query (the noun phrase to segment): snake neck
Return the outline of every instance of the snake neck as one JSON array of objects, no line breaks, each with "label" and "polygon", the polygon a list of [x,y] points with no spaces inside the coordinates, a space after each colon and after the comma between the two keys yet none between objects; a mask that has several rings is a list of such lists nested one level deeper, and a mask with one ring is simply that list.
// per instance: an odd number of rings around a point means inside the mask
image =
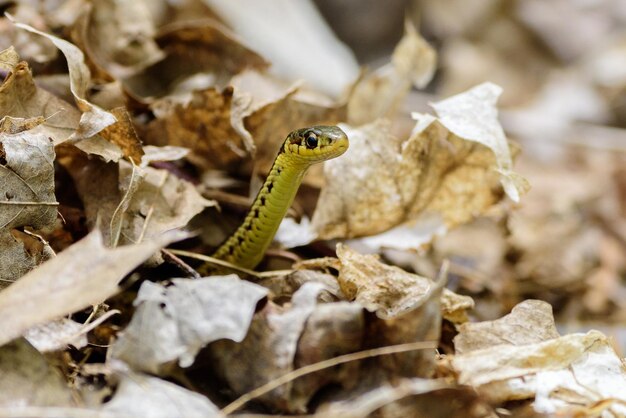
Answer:
[{"label": "snake neck", "polygon": [[254,269],[262,259],[266,250],[270,245],[279,226],[284,216],[292,204],[305,173],[310,164],[290,160],[286,155],[281,153],[275,160],[266,180],[257,195],[245,219],[235,233],[216,250],[212,256],[248,269]]}]

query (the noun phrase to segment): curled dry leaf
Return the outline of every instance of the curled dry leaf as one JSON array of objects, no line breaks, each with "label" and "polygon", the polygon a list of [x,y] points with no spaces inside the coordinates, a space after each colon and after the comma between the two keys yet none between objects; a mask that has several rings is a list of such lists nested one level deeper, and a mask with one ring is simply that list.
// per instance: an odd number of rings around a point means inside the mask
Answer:
[{"label": "curled dry leaf", "polygon": [[537,343],[516,346],[507,344],[475,350],[468,353],[455,356],[451,361],[452,367],[459,375],[458,379],[459,383],[473,386],[483,396],[492,402],[498,403],[510,400],[534,399],[533,407],[537,413],[560,414],[566,415],[580,408],[592,408],[599,403],[606,402],[607,416],[623,416],[626,412],[626,374],[623,363],[603,334],[597,331],[591,331],[586,334],[572,334]]},{"label": "curled dry leaf", "polygon": [[455,352],[462,354],[479,349],[494,347],[501,344],[521,345],[537,343],[559,337],[552,313],[552,307],[548,303],[537,300],[526,300],[515,306],[510,314],[496,320],[462,324],[459,329],[459,333],[454,339]]},{"label": "curled dry leaf", "polygon": [[425,87],[432,78],[436,67],[436,52],[417,32],[412,23],[407,20],[405,26],[405,34],[395,49],[390,62],[373,73],[365,76],[358,80],[353,88],[348,101],[348,123],[355,126],[364,124],[381,117],[391,117],[393,113],[406,97],[412,86],[419,88]]},{"label": "curled dry leaf", "polygon": [[[393,137],[388,123],[380,121],[357,128],[345,127],[352,144],[344,157],[328,161],[325,167],[326,187],[322,192],[312,221],[321,238],[354,237],[377,234],[405,222],[418,232],[423,222],[431,223],[434,216],[440,227],[430,226],[424,229],[434,232],[469,221],[501,199],[499,182],[512,199],[517,199],[526,186],[525,180],[510,170],[511,158],[506,139],[496,118],[495,102],[500,89],[491,84],[483,84],[467,92],[432,105],[442,115],[440,119],[427,115],[421,115],[412,135],[405,142]],[[380,241],[393,247],[393,235]],[[423,242],[424,237],[416,237],[414,248]],[[404,243],[403,248],[411,248],[410,243]]]},{"label": "curled dry leaf", "polygon": [[167,287],[149,282],[144,282],[134,303],[138,306],[130,323],[122,335],[111,348],[111,358],[122,360],[136,370],[157,374],[164,372],[164,367],[176,361],[182,367],[189,367],[193,362],[198,351],[207,344],[220,339],[228,339],[240,343],[246,335],[257,303],[268,294],[266,288],[241,280],[235,275],[215,276],[196,280],[173,279],[171,285]]},{"label": "curled dry leaf", "polygon": [[0,292],[0,345],[17,338],[32,327],[61,317],[101,302],[118,292],[118,283],[130,272],[164,246],[174,241],[184,238],[185,234],[173,232],[142,243],[111,249],[104,247],[100,232],[97,229],[52,259],[43,264]]},{"label": "curled dry leaf", "polygon": [[[386,265],[380,262],[378,257],[374,255],[362,255],[343,245],[337,244],[337,255],[341,263],[340,273],[338,279],[341,288],[347,299],[354,300],[371,312],[375,312],[380,318],[390,318],[399,317],[425,303],[442,284],[421,276],[407,272],[395,266]],[[446,318],[454,322],[462,322],[466,319],[466,311],[473,308],[473,302],[470,297],[458,295],[444,288],[441,298],[442,305],[446,308],[443,312]]]},{"label": "curled dry leaf", "polygon": [[177,418],[200,417],[217,418],[224,417],[219,412],[218,408],[204,396],[181,387],[175,384],[157,378],[142,374],[129,372],[120,373],[118,386],[113,398],[102,406],[101,411],[114,413],[114,416],[140,416],[156,418]]},{"label": "curled dry leaf", "polygon": [[26,226],[36,230],[50,228],[56,220],[57,203],[54,192],[54,170],[53,163],[55,156],[52,142],[44,134],[35,134],[30,130],[15,134],[0,133],[0,183],[3,189],[0,199],[0,268],[0,288],[5,287],[7,283],[16,280],[47,258],[43,247],[38,249],[26,243],[24,234],[18,231]]},{"label": "curled dry leaf", "polygon": [[38,88],[34,81],[27,63],[21,62],[8,69],[9,73],[0,87],[0,114],[17,118],[27,119],[44,117],[45,122],[38,126],[38,130],[52,138],[55,146],[68,139],[78,125],[80,114],[72,105],[58,98],[45,90]]},{"label": "curled dry leaf", "polygon": [[26,405],[31,407],[36,406],[56,407],[75,406],[74,396],[67,383],[57,368],[48,363],[45,357],[24,339],[18,339],[0,347],[0,373],[2,377],[0,381],[0,408],[22,407]]},{"label": "curled dry leaf", "polygon": [[75,140],[91,138],[106,127],[116,122],[116,118],[110,113],[94,105],[86,100],[87,89],[91,80],[91,75],[87,66],[84,61],[84,55],[82,51],[70,42],[49,34],[40,31],[28,25],[20,23],[15,23],[16,26],[29,32],[37,34],[51,41],[64,55],[67,61],[70,80],[70,88],[78,108],[82,113],[78,127],[75,132],[71,135],[71,139]]}]

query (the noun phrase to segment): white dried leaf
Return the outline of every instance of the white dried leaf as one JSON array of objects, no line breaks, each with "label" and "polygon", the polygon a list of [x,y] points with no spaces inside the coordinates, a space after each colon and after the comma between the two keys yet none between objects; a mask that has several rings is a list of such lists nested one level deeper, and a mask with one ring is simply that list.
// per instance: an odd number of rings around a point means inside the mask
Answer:
[{"label": "white dried leaf", "polygon": [[[295,366],[297,349],[308,319],[316,308],[318,296],[325,286],[321,283],[313,282],[306,282],[294,294],[289,305],[279,307],[270,301],[254,318],[245,339],[239,344],[224,340],[215,342],[209,346],[211,356],[215,359],[213,366],[236,393],[243,394],[256,388],[293,370]],[[290,382],[261,397],[264,403],[274,406],[289,404],[288,410],[301,410],[300,399],[295,399],[292,390],[294,383]]]},{"label": "white dried leaf", "polygon": [[288,217],[284,218],[279,227],[274,238],[274,240],[287,248],[292,248],[309,244],[317,238],[317,235],[312,226],[308,217],[304,216],[298,224],[293,218]]},{"label": "white dried leaf", "polygon": [[173,279],[171,285],[167,287],[150,282],[143,283],[135,303],[138,307],[130,323],[122,335],[111,348],[111,357],[123,360],[135,370],[159,373],[164,365],[177,360],[181,367],[187,367],[192,364],[198,351],[211,342],[221,339],[228,339],[239,342],[245,337],[258,301],[267,295],[267,289],[239,279],[235,274],[227,276],[214,276],[197,280]]},{"label": "white dried leaf", "polygon": [[586,334],[572,334],[534,344],[510,345],[503,345],[475,350],[468,353],[455,356],[451,359],[452,366],[459,375],[458,383],[471,385],[483,396],[491,402],[498,403],[514,400],[535,398],[534,408],[537,412],[564,415],[568,415],[569,409],[575,410],[585,406],[589,408],[606,401],[605,409],[614,415],[605,416],[623,416],[626,412],[626,370],[621,360],[615,352],[606,336],[598,331],[591,331]]},{"label": "white dried leaf", "polygon": [[524,179],[513,171],[513,163],[506,137],[498,119],[498,112],[495,104],[503,89],[492,83],[484,83],[465,92],[435,103],[431,104],[437,113],[441,123],[454,134],[464,139],[477,142],[492,150],[496,158],[497,168],[501,176],[501,182],[506,193],[514,202],[519,202],[520,196],[526,191],[528,187]]},{"label": "white dried leaf", "polygon": [[64,350],[69,344],[78,349],[85,347],[88,343],[86,333],[82,332],[84,325],[67,318],[61,319],[31,328],[24,333],[24,337],[39,351],[44,353],[48,352]]},{"label": "white dried leaf", "polygon": [[163,418],[185,418],[198,417],[214,418],[223,417],[218,408],[204,396],[158,378],[136,373],[125,373],[121,378],[113,399],[102,406],[102,411],[114,413],[126,417]]},{"label": "white dried leaf", "polygon": [[191,151],[187,148],[175,146],[161,146],[161,147],[150,145],[143,146],[144,154],[142,157],[141,166],[144,167],[149,165],[150,163],[158,161],[175,161],[183,158]]}]

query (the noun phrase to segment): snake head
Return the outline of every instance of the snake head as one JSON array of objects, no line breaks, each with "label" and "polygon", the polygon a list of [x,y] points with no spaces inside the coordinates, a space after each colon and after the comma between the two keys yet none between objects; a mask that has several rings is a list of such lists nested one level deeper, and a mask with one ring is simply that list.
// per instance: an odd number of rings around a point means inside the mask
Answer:
[{"label": "snake head", "polygon": [[284,144],[282,151],[306,162],[313,163],[319,162],[337,157],[345,152],[349,145],[348,137],[343,130],[336,126],[320,126],[322,125],[294,130],[288,136]]}]

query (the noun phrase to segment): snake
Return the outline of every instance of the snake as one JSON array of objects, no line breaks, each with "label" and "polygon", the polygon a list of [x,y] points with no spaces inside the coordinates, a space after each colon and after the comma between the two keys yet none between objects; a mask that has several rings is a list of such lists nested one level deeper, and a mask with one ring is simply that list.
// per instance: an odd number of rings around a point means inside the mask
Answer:
[{"label": "snake", "polygon": [[[292,204],[301,183],[308,168],[315,164],[340,156],[348,149],[349,141],[345,132],[336,126],[323,126],[319,125],[295,130],[288,134],[277,154],[267,177],[240,226],[215,250],[211,257],[248,269],[253,269],[259,264],[272,241],[284,216]],[[210,263],[206,263],[198,269],[201,274],[211,270]]]}]

